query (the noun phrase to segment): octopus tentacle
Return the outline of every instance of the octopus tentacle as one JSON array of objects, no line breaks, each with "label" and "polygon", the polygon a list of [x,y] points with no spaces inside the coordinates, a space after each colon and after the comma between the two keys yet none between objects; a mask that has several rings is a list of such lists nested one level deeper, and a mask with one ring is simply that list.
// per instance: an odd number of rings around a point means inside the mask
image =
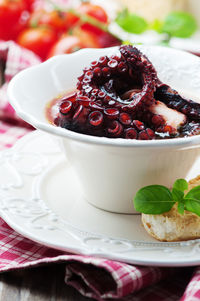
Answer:
[{"label": "octopus tentacle", "polygon": [[106,56],[101,57],[96,61],[91,62],[90,66],[84,69],[82,75],[78,78],[77,89],[76,93],[61,100],[59,115],[55,121],[56,125],[81,133],[97,136],[103,136],[115,138],[138,139],[146,140],[187,136],[195,134],[200,134],[200,103],[185,99],[167,85],[161,82],[157,76],[157,72],[149,59],[136,48],[129,45],[124,45],[119,48],[120,56],[115,55],[110,57]]},{"label": "octopus tentacle", "polygon": [[186,115],[190,118],[194,120],[200,120],[200,103],[195,102],[189,99],[189,100],[185,98],[178,94],[178,92],[172,89],[167,85],[163,85],[158,88],[155,93],[155,98],[158,99],[163,102],[169,107],[176,110],[181,112]]},{"label": "octopus tentacle", "polygon": [[[141,105],[147,106],[153,103],[154,99],[153,95],[156,88],[157,74],[154,68],[150,62],[138,49],[131,46],[121,46],[120,49],[121,58],[116,56],[112,60],[107,57],[100,58],[99,62],[92,62],[89,70],[85,70],[83,75],[79,78],[78,89],[85,95],[89,97],[94,94],[93,91],[96,90],[105,92],[111,99],[122,103],[122,107],[128,109],[135,110],[139,107],[141,110]],[[122,95],[129,89],[140,86],[140,92],[127,99],[122,99]],[[98,95],[95,95],[95,100],[98,99]]]}]

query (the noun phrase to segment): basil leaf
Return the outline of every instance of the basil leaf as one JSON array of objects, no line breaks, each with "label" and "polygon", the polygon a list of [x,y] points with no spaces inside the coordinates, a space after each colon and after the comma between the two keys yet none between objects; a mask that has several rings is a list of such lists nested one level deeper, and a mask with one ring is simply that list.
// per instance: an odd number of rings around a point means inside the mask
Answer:
[{"label": "basil leaf", "polygon": [[138,43],[134,42],[130,42],[129,40],[125,40],[121,42],[123,43],[121,44],[126,45],[131,45],[134,46],[141,45],[144,43],[136,42]]},{"label": "basil leaf", "polygon": [[180,214],[184,214],[185,207],[185,203],[182,201],[178,202],[178,204],[177,209]]},{"label": "basil leaf", "polygon": [[185,209],[196,214],[200,216],[200,186],[196,186],[189,191],[184,198],[185,204]]},{"label": "basil leaf", "polygon": [[177,209],[180,214],[184,214],[184,210],[185,206],[183,199],[184,197],[184,190],[188,188],[188,184],[186,180],[182,179],[179,179],[174,182],[174,183],[172,191],[172,194],[174,201],[178,203],[177,208]]},{"label": "basil leaf", "polygon": [[178,190],[183,192],[188,189],[188,182],[184,179],[178,179],[174,182],[173,187],[174,188]]},{"label": "basil leaf", "polygon": [[172,195],[173,199],[175,202],[179,202],[183,200],[184,194],[185,193],[181,191],[176,189],[177,188],[173,188],[172,191]]},{"label": "basil leaf", "polygon": [[190,14],[186,12],[182,12],[181,11],[177,12],[172,12],[169,14],[168,15],[164,21],[161,31],[170,35],[171,36],[179,37],[182,38],[186,38],[191,36],[197,29],[198,28],[196,19]]},{"label": "basil leaf", "polygon": [[159,33],[161,33],[162,28],[163,24],[163,22],[161,20],[157,19],[156,19],[150,24],[149,25],[148,29],[151,29],[157,31]]},{"label": "basil leaf", "polygon": [[191,198],[186,198],[184,199],[185,201],[185,209],[191,212],[196,214],[196,215],[200,216],[200,200]]},{"label": "basil leaf", "polygon": [[172,194],[168,188],[164,186],[158,185],[152,185],[141,188],[138,192],[137,192],[134,198],[134,206],[136,210],[136,211],[147,214],[160,214],[168,211],[171,209],[175,202],[173,200]]},{"label": "basil leaf", "polygon": [[144,18],[141,17],[135,14],[131,14],[127,11],[129,10],[122,10],[124,11],[120,12],[115,20],[116,23],[127,32],[132,33],[139,34],[143,32],[147,29],[148,25]]},{"label": "basil leaf", "polygon": [[198,186],[197,186],[191,189],[185,196],[185,198],[189,199],[188,198],[200,200],[200,185]]}]

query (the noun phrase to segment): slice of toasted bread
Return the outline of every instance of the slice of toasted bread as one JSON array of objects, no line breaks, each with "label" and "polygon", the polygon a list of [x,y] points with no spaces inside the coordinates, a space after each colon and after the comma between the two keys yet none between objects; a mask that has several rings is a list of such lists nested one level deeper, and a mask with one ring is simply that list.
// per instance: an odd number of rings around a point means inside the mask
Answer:
[{"label": "slice of toasted bread", "polygon": [[[185,211],[183,215],[179,214],[177,210],[177,206],[176,203],[170,211],[163,214],[157,215],[142,214],[142,222],[147,232],[152,236],[158,240],[163,241],[179,241],[195,239],[200,238],[200,217],[195,214],[188,211]],[[189,190],[196,186],[200,185],[200,176],[197,176],[196,178],[189,181]]]}]

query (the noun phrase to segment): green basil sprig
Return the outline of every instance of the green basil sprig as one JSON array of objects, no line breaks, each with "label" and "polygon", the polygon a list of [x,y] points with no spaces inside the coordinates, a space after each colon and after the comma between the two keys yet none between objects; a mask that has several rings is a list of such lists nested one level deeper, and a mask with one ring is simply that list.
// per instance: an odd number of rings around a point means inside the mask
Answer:
[{"label": "green basil sprig", "polygon": [[147,214],[161,214],[170,211],[174,204],[177,203],[177,209],[180,214],[184,214],[184,210],[192,212],[199,216],[200,216],[200,185],[193,188],[186,194],[184,194],[185,190],[188,190],[188,184],[186,180],[182,179],[177,179],[174,183],[171,190],[164,186],[160,185],[154,185],[146,186],[140,189],[136,194],[133,201],[136,211]]},{"label": "green basil sprig", "polygon": [[125,10],[120,11],[117,16],[115,22],[124,30],[130,33],[139,34],[144,32],[149,29],[157,31],[159,33],[164,33],[168,35],[167,39],[170,39],[171,37],[188,38],[193,35],[198,28],[196,20],[193,15],[187,12],[181,11],[174,11],[169,13],[164,20],[155,19],[152,23],[147,22],[144,18],[136,14],[129,12],[128,9],[123,9]]},{"label": "green basil sprig", "polygon": [[147,30],[148,26],[148,25],[145,19],[140,16],[137,15],[129,12],[127,9],[125,9],[118,14],[115,21],[118,25],[126,31],[130,33],[140,34]]},{"label": "green basil sprig", "polygon": [[190,37],[197,29],[198,28],[196,18],[195,20],[194,16],[186,12],[178,11],[180,12],[173,12],[169,13],[163,23],[163,25],[159,27],[160,32],[166,33],[173,37],[186,38]]}]

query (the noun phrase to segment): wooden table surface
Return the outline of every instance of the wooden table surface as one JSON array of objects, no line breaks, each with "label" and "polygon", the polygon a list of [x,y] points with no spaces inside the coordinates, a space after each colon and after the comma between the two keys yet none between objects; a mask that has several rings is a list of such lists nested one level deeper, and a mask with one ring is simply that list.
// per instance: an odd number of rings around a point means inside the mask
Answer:
[{"label": "wooden table surface", "polygon": [[[83,297],[77,290],[70,286],[65,284],[64,280],[65,272],[65,264],[52,264],[54,265],[49,265],[22,270],[4,273],[0,274],[0,301],[96,301],[94,299]],[[187,268],[185,269],[181,269],[179,277],[175,276],[174,280],[176,283],[176,291],[174,291],[172,298],[168,296],[167,300],[179,301],[192,274],[194,268]],[[163,286],[165,290],[169,286],[169,292],[172,283],[170,277],[150,287],[152,291],[159,291],[159,288]],[[140,299],[147,301],[149,300],[149,294],[145,297],[141,290],[141,296],[139,292],[134,294],[129,300],[135,301]]]},{"label": "wooden table surface", "polygon": [[63,264],[39,267],[11,272],[8,272],[0,274],[0,300],[3,301],[89,301],[87,300],[94,301],[94,299],[89,299],[81,295],[73,288],[65,284],[64,280],[65,270],[65,265]]}]

